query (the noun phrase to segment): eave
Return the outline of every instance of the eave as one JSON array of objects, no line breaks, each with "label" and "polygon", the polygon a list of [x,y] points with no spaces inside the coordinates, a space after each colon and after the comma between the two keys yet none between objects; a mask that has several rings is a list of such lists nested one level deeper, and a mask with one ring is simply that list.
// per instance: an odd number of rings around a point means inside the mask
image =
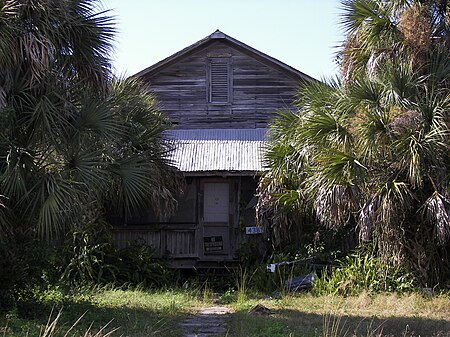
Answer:
[{"label": "eave", "polygon": [[149,76],[177,62],[185,56],[200,50],[212,43],[219,41],[223,42],[240,51],[251,56],[268,65],[279,70],[293,78],[306,82],[317,81],[316,79],[270,56],[244,43],[229,36],[218,30],[215,31],[215,32],[187,47],[149,67],[148,67],[132,76],[140,78]]}]

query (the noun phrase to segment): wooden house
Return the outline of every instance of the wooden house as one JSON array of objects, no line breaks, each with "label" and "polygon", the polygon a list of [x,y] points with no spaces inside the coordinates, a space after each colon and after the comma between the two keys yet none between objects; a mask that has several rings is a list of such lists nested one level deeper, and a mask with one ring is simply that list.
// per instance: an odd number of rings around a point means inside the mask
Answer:
[{"label": "wooden house", "polygon": [[177,213],[167,220],[156,219],[149,209],[148,216],[137,219],[129,219],[127,224],[115,230],[115,240],[120,247],[137,238],[142,238],[155,249],[156,256],[169,258],[173,266],[183,268],[223,265],[237,260],[239,247],[258,231],[255,227],[256,190],[258,174],[262,169],[261,156],[267,125],[279,110],[292,109],[294,97],[301,85],[314,79],[299,71],[217,30],[205,38],[134,75],[149,84],[159,103],[160,107],[170,118],[175,128],[168,134],[175,140],[175,150],[171,155],[176,165],[186,176],[187,191],[180,199]]}]

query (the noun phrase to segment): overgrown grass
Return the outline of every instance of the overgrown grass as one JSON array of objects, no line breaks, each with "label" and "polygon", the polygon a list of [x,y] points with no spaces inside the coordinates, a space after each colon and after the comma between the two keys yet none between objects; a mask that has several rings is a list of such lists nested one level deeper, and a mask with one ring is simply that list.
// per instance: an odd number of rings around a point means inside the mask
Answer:
[{"label": "overgrown grass", "polygon": [[[311,293],[295,294],[285,294],[275,298],[259,295],[244,287],[235,292],[245,292],[240,296],[232,296],[225,294],[220,297],[229,296],[228,305],[234,309],[234,313],[230,315],[228,337],[254,336],[259,337],[291,337],[298,336],[305,337],[400,336],[404,337],[421,336],[447,337],[450,333],[450,294],[443,294],[428,298],[418,293],[402,294],[370,294],[365,292],[357,296],[319,295]],[[97,336],[105,336],[110,332],[109,336],[155,336],[174,337],[183,335],[179,323],[198,308],[212,305],[219,296],[213,293],[207,284],[200,284],[189,289],[149,291],[135,289],[125,290],[104,288],[79,288],[69,291],[51,289],[42,292],[43,302],[29,309],[28,318],[23,317],[24,313],[17,308],[1,315],[0,320],[0,336],[62,336],[83,316],[79,322],[73,327],[68,336],[95,336],[103,327],[108,326]],[[251,316],[247,313],[258,303],[272,310],[274,315]],[[51,335],[42,335],[47,324],[53,307],[52,322],[61,307],[62,311]]]},{"label": "overgrown grass", "polygon": [[54,296],[46,302],[21,304],[27,308],[18,307],[0,316],[0,327],[4,327],[2,332],[0,329],[0,336],[40,336],[45,328],[52,311],[56,312],[62,307],[61,315],[58,320],[58,328],[52,336],[64,336],[65,332],[83,315],[82,319],[76,324],[69,336],[83,336],[88,329],[93,335],[107,324],[110,330],[119,329],[111,336],[182,336],[182,332],[177,325],[193,308],[203,305],[195,292],[176,290],[167,290],[151,291],[110,289],[104,287],[95,289],[89,288],[78,288],[68,293],[61,292],[60,296],[55,300]]},{"label": "overgrown grass", "polygon": [[331,274],[325,273],[316,282],[314,291],[319,294],[328,294],[357,295],[362,292],[367,291],[371,293],[388,292],[394,292],[398,293],[411,292],[415,287],[414,278],[410,273],[391,262],[384,262],[369,251],[360,250],[346,256],[346,257],[338,262],[341,267],[335,268]]},{"label": "overgrown grass", "polygon": [[[232,322],[229,336],[288,337],[349,336],[400,336],[404,337],[417,336],[433,336],[446,337],[450,335],[450,298],[448,294],[427,298],[419,294],[398,295],[394,294],[383,294],[371,295],[364,293],[357,296],[346,297],[339,295],[329,295],[321,296],[308,293],[297,295],[287,295],[277,299],[265,298],[251,299],[244,305],[237,303],[233,305],[236,311],[232,318]],[[249,316],[248,311],[257,304],[261,304],[272,310],[275,314],[268,316]]]}]

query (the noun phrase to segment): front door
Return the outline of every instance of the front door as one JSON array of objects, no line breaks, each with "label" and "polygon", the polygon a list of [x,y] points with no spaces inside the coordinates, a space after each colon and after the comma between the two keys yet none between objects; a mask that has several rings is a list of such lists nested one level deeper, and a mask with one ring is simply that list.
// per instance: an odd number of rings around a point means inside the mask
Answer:
[{"label": "front door", "polygon": [[229,207],[230,203],[230,187],[228,182],[204,182],[203,200],[203,251],[205,255],[229,255],[230,239],[230,232],[229,227],[230,215],[230,211]]}]

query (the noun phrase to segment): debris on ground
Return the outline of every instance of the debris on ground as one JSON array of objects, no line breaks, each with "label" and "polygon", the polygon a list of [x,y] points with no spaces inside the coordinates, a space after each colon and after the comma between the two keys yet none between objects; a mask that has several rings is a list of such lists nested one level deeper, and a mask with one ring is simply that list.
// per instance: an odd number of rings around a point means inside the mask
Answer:
[{"label": "debris on ground", "polygon": [[270,315],[275,313],[270,309],[262,305],[258,305],[260,304],[257,305],[249,311],[249,315],[255,316],[260,315]]}]

